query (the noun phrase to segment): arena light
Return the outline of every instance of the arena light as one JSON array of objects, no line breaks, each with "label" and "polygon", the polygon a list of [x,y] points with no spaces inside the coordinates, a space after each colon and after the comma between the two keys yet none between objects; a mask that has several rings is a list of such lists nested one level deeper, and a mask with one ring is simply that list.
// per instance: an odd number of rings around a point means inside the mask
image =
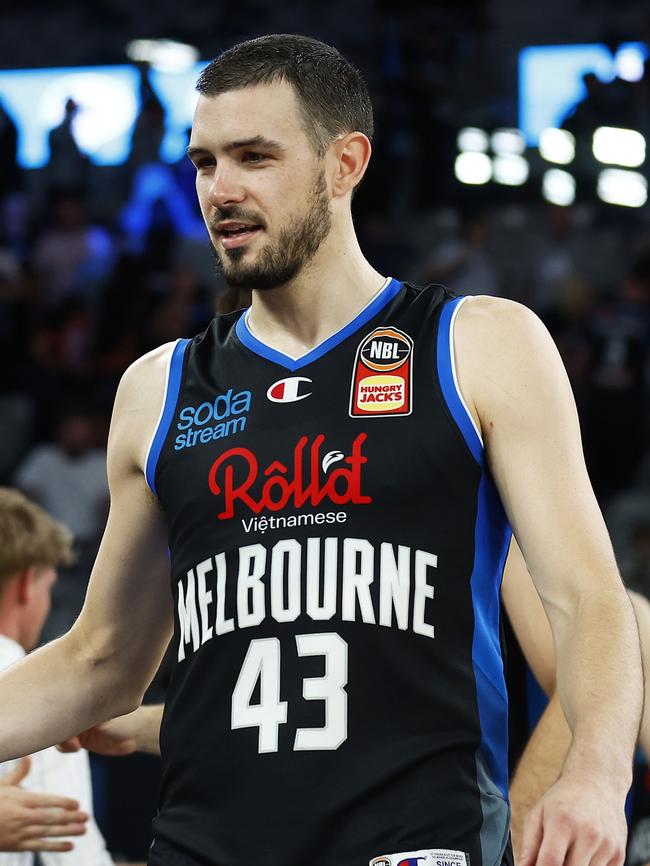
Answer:
[{"label": "arena light", "polygon": [[648,200],[647,182],[643,175],[636,172],[610,168],[601,171],[598,178],[597,189],[598,195],[601,200],[609,204],[637,208],[644,206]]},{"label": "arena light", "polygon": [[638,82],[643,78],[644,72],[644,54],[635,46],[628,45],[619,49],[614,59],[615,70],[617,77],[628,82]]},{"label": "arena light", "polygon": [[491,146],[495,154],[502,155],[510,155],[508,154],[520,155],[524,153],[526,146],[525,139],[522,132],[518,129],[505,129],[497,129],[491,136]]},{"label": "arena light", "polygon": [[472,185],[481,185],[489,182],[492,176],[492,162],[489,156],[483,153],[475,152],[465,152],[458,155],[455,161],[455,176],[462,183]]},{"label": "arena light", "polygon": [[568,165],[575,159],[575,138],[571,133],[565,130],[554,128],[546,128],[541,132],[539,147],[540,154],[546,161],[558,164]]},{"label": "arena light", "polygon": [[494,157],[493,162],[493,179],[498,183],[511,186],[518,186],[522,185],[527,181],[529,174],[529,165],[527,160],[522,156],[515,154],[508,154]]},{"label": "arena light", "polygon": [[645,140],[642,134],[636,130],[608,127],[600,127],[593,133],[593,154],[600,163],[618,165],[633,168],[640,166],[645,161],[646,149]]},{"label": "arena light", "polygon": [[576,187],[576,183],[574,178],[569,172],[559,169],[549,169],[544,174],[542,184],[542,193],[544,198],[551,203],[563,207],[571,205],[575,201]]},{"label": "arena light", "polygon": [[89,71],[83,70],[56,77],[50,82],[42,85],[38,103],[30,102],[30,110],[34,115],[38,109],[45,128],[52,128],[63,121],[66,101],[71,98],[79,107],[72,121],[73,135],[81,150],[87,153],[105,152],[110,154],[112,144],[120,135],[128,133],[137,117],[137,103],[133,89],[125,79],[111,74],[107,71]]},{"label": "arena light", "polygon": [[487,133],[482,129],[475,127],[467,127],[460,130],[457,137],[457,145],[460,152],[473,152],[484,153],[488,150],[489,140]]},{"label": "arena light", "polygon": [[129,42],[126,47],[126,53],[130,60],[137,62],[145,62],[149,64],[155,69],[162,72],[183,72],[192,66],[199,58],[199,50],[193,46],[167,39],[137,39]]}]

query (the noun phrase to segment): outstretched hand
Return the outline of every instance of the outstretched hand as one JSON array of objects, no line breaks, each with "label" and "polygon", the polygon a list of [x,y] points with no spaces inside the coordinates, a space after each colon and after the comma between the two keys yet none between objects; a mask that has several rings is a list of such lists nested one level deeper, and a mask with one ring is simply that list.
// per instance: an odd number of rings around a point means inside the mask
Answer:
[{"label": "outstretched hand", "polygon": [[84,835],[88,815],[80,811],[78,802],[69,798],[26,791],[18,787],[30,771],[31,758],[24,758],[17,768],[0,778],[0,851],[26,852],[67,852],[74,847],[72,842],[54,838]]},{"label": "outstretched hand", "polygon": [[120,717],[96,726],[84,732],[57,745],[60,752],[75,752],[83,748],[96,753],[108,756],[122,756],[130,754],[136,751],[136,742],[127,717]]},{"label": "outstretched hand", "polygon": [[517,866],[622,866],[626,849],[627,827],[624,811],[624,803],[616,786],[598,786],[592,778],[581,780],[560,777],[524,818],[520,855]]}]

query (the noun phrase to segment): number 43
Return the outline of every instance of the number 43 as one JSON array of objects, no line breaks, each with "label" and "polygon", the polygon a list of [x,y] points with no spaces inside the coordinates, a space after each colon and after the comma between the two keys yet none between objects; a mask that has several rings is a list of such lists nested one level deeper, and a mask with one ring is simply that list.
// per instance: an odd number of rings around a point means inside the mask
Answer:
[{"label": "number 43", "polygon": [[[251,641],[232,695],[231,714],[231,729],[259,727],[258,753],[278,752],[279,726],[287,722],[287,701],[280,701],[280,679],[281,655],[279,639],[273,637]],[[324,655],[325,659],[325,676],[303,679],[303,697],[307,700],[321,700],[325,702],[325,725],[321,728],[297,728],[293,750],[335,750],[347,739],[347,694],[345,690],[348,672],[347,644],[337,633],[296,634],[297,651],[300,657]],[[260,702],[252,705],[251,698],[259,679],[260,685]]]}]

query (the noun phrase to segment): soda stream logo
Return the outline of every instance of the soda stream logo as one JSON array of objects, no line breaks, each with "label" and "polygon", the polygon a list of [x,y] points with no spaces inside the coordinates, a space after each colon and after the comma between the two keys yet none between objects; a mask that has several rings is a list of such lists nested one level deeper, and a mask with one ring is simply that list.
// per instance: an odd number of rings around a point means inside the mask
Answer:
[{"label": "soda stream logo", "polygon": [[[367,460],[362,451],[367,434],[361,433],[354,440],[350,455],[338,457],[339,452],[330,452],[323,457],[322,451],[326,436],[319,434],[311,441],[305,436],[300,438],[294,448],[292,459],[285,464],[278,460],[272,461],[267,468],[261,469],[256,455],[248,448],[236,447],[222,453],[212,465],[208,477],[209,490],[221,501],[222,509],[218,514],[219,519],[234,518],[237,505],[257,515],[266,509],[272,513],[288,507],[318,506],[324,501],[338,505],[371,503],[372,498],[362,492],[362,469]],[[324,465],[331,466],[331,458],[334,454],[340,464],[326,474]]]},{"label": "soda stream logo", "polygon": [[220,439],[245,430],[248,412],[250,411],[252,395],[248,390],[234,393],[232,388],[225,393],[216,396],[213,401],[206,401],[197,406],[187,406],[180,410],[176,426],[179,433],[175,439],[174,450],[180,450]]}]

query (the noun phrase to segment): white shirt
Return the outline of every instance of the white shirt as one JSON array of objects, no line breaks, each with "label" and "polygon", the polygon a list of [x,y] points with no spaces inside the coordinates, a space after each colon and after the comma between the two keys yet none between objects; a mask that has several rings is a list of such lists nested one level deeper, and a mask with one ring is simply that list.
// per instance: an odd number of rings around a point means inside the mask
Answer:
[{"label": "white shirt", "polygon": [[15,484],[29,494],[50,514],[69,528],[77,541],[91,541],[100,536],[106,521],[109,498],[105,451],[96,448],[78,457],[70,457],[54,444],[44,444],[35,447],[27,456],[14,477]]},{"label": "white shirt", "polygon": [[[81,809],[89,815],[85,835],[69,838],[75,847],[70,852],[41,852],[38,857],[45,866],[113,866],[113,862],[106,848],[105,842],[93,816],[90,770],[87,751],[83,750],[76,753],[64,754],[51,747],[32,755],[31,769],[20,785],[25,790],[68,797],[78,801]],[[25,653],[20,645],[4,635],[0,635],[0,671],[24,657]],[[0,866],[34,866],[34,854],[27,852],[0,853]],[[15,768],[20,761],[10,761],[0,765],[0,776]]]}]

